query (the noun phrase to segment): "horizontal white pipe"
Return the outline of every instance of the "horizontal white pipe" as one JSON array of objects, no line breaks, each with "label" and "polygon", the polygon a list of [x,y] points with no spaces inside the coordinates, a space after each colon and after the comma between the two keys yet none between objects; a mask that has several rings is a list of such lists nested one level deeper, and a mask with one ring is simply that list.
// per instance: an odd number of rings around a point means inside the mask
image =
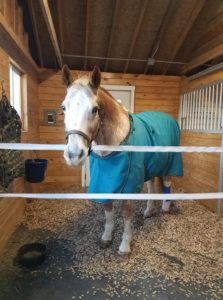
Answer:
[{"label": "horizontal white pipe", "polygon": [[[191,152],[198,152],[209,153],[214,152],[219,153],[223,152],[223,147],[210,147],[182,146],[116,146],[98,145],[94,145],[93,147],[92,145],[92,150],[99,151],[115,151],[120,152],[124,151],[129,152]],[[54,150],[64,151],[66,145],[62,144],[37,144],[15,143],[0,143],[0,149],[17,150],[43,150],[56,151]]]},{"label": "horizontal white pipe", "polygon": [[134,194],[125,194],[95,193],[39,193],[0,193],[0,197],[7,198],[24,198],[49,199],[53,200],[64,199],[70,200],[79,199],[102,199],[125,200],[164,200],[162,199],[169,200],[178,200],[176,201],[185,200],[200,200],[219,199],[223,199],[223,192],[219,192],[217,193],[191,193],[161,194],[146,193]]}]

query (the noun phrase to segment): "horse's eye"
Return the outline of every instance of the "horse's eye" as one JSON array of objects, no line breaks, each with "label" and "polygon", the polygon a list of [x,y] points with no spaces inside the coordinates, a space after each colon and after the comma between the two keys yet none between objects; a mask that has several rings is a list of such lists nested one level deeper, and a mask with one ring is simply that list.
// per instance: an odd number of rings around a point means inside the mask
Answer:
[{"label": "horse's eye", "polygon": [[64,112],[65,110],[65,106],[63,105],[61,105],[61,108]]},{"label": "horse's eye", "polygon": [[95,114],[98,112],[98,107],[96,105],[94,108],[93,106],[92,113]]}]

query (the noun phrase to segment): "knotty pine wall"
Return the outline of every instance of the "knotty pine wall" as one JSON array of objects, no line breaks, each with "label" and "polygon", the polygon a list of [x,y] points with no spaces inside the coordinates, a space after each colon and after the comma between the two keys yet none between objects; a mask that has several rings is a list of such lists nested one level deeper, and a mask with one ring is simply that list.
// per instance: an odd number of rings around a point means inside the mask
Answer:
[{"label": "knotty pine wall", "polygon": [[[181,182],[181,184],[186,192],[194,192],[198,193],[207,192],[217,192],[218,190],[219,165],[220,161],[220,155],[212,153],[210,154],[200,153],[202,154],[194,153],[183,154],[184,160],[184,176]],[[221,146],[221,134],[201,133],[182,131],[181,134],[181,145],[198,146]],[[191,90],[221,79],[223,78],[223,71],[219,71],[198,79],[190,81],[184,80],[182,86],[182,91],[186,91]],[[213,211],[216,211],[216,206],[217,204],[216,200],[206,201],[206,200],[201,202],[208,207]],[[223,204],[222,206],[221,212],[223,209]]]},{"label": "knotty pine wall", "polygon": [[[178,116],[179,102],[179,98],[181,82],[181,78],[172,76],[158,76],[140,75],[122,74],[102,73],[102,84],[119,85],[131,85],[135,86],[135,112],[137,113],[142,111],[151,110],[158,111],[160,110],[170,114],[177,118]],[[52,144],[57,143],[65,143],[64,135],[63,116],[58,116],[57,126],[44,126],[43,117],[44,110],[58,110],[64,98],[66,92],[66,88],[62,83],[61,72],[59,72],[42,82],[39,86],[39,97],[40,113],[39,117],[40,129],[40,142]],[[45,180],[40,186],[40,191],[58,191],[65,190],[71,186],[81,186],[81,168],[79,167],[72,168],[67,166],[64,161],[62,152],[58,151],[41,151],[41,156],[48,159],[49,163]],[[73,72],[73,79],[77,76],[77,72]],[[85,74],[82,72],[78,72],[79,76]]]},{"label": "knotty pine wall", "polygon": [[[25,205],[25,201],[18,199],[8,199],[0,198],[0,252],[14,229],[16,225],[22,217]],[[22,142],[26,142],[39,143],[39,125],[38,112],[39,108],[37,94],[38,96],[38,84],[36,80],[27,74],[27,90],[28,112],[28,131],[22,133]],[[4,80],[4,85],[8,99],[10,99],[9,76],[9,67],[10,59],[8,55],[0,48],[0,80]],[[11,185],[10,189],[14,192],[24,192],[25,184],[24,179],[20,177],[15,180]],[[24,156],[30,157],[31,153],[24,152]],[[27,185],[28,189],[31,191],[29,185]]]}]

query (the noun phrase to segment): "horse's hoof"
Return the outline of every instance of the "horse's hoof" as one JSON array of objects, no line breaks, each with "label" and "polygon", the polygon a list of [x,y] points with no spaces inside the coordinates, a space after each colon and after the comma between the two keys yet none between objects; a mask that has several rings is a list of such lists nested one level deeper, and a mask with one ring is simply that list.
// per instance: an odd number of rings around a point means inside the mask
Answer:
[{"label": "horse's hoof", "polygon": [[123,257],[127,257],[130,256],[131,252],[130,251],[128,252],[118,251],[118,254]]},{"label": "horse's hoof", "polygon": [[143,213],[144,218],[149,218],[157,214],[157,210],[154,209],[150,211],[144,211],[144,215]]},{"label": "horse's hoof", "polygon": [[179,207],[175,206],[171,207],[171,208],[169,213],[174,215],[181,214],[181,211]]},{"label": "horse's hoof", "polygon": [[164,214],[170,214],[170,210],[167,210],[161,209],[161,213]]},{"label": "horse's hoof", "polygon": [[113,240],[106,240],[108,241],[100,240],[99,242],[99,246],[101,249],[105,249],[109,247],[111,245],[112,241]]}]

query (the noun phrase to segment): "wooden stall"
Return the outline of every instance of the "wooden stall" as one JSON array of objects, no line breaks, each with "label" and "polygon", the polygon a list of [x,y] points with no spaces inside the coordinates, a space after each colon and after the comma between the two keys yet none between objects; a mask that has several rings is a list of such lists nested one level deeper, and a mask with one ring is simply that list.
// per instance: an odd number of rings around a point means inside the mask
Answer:
[{"label": "wooden stall", "polygon": [[[223,73],[220,69],[223,55],[222,29],[223,7],[221,0],[207,1],[203,0],[181,1],[137,1],[133,0],[113,1],[68,1],[0,0],[0,82],[4,81],[4,86],[8,100],[12,98],[10,87],[10,66],[14,66],[23,78],[24,98],[27,102],[23,106],[24,127],[22,133],[21,141],[27,143],[61,144],[65,142],[63,118],[60,114],[60,106],[66,93],[66,89],[62,82],[61,71],[63,64],[67,64],[71,70],[74,78],[90,72],[96,64],[102,70],[102,84],[106,85],[135,87],[134,102],[134,112],[149,111],[162,111],[170,114],[178,120],[179,115],[181,96],[185,91],[189,91],[223,78]],[[22,178],[17,178],[11,185],[11,190],[19,192],[25,191],[56,192],[65,191],[72,186],[81,186],[82,174],[81,167],[71,168],[66,165],[61,151],[39,151],[36,155],[49,161],[45,180],[39,184],[29,184]],[[219,188],[219,170],[220,156],[216,154],[192,154],[184,154],[184,178],[174,180],[174,190],[188,192],[217,192]],[[21,218],[26,201],[15,199],[9,200],[0,198],[0,250]],[[217,133],[182,130],[181,144],[190,146],[221,146],[222,133]],[[190,76],[214,67],[216,71],[210,71],[208,75],[201,75],[199,79],[190,79]],[[216,212],[216,200],[202,202]],[[54,114],[55,122],[45,122],[49,112]],[[36,153],[26,150],[23,157],[35,157]]]},{"label": "wooden stall", "polygon": [[[219,177],[222,171],[220,168],[220,154],[212,153],[202,153],[198,154],[192,153],[184,154],[184,176],[182,182],[182,186],[185,192],[195,192],[199,193],[206,192],[212,192],[221,191],[221,187],[219,185]],[[200,130],[192,131],[184,131],[184,129],[181,133],[181,141],[182,145],[195,146],[216,146],[218,147],[222,145],[222,133],[215,133],[199,131]],[[191,80],[186,80],[182,81],[182,86],[181,93],[201,88],[211,84],[217,82],[221,81],[223,77],[223,71],[216,71],[210,74],[202,76],[199,78]],[[213,200],[207,201],[206,200],[201,202],[215,212],[217,211],[217,201]]]}]

